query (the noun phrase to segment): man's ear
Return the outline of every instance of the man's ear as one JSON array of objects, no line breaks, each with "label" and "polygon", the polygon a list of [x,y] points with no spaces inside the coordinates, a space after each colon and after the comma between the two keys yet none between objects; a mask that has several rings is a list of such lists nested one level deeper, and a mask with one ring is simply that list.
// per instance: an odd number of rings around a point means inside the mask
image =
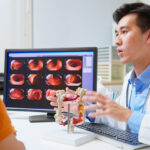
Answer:
[{"label": "man's ear", "polygon": [[147,32],[147,43],[150,44],[150,29],[149,29],[145,32]]}]

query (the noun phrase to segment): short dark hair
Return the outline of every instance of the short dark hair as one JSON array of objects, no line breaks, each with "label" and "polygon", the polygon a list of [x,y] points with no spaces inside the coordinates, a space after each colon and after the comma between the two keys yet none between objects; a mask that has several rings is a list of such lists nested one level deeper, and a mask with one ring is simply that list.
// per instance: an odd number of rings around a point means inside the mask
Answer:
[{"label": "short dark hair", "polygon": [[116,9],[116,10],[113,14],[113,18],[116,23],[118,24],[118,23],[122,17],[126,16],[126,15],[134,13],[138,15],[137,16],[136,25],[139,26],[139,27],[143,33],[147,31],[149,28],[150,30],[150,5],[142,3],[127,3],[129,4],[125,4],[120,7],[121,8]]}]

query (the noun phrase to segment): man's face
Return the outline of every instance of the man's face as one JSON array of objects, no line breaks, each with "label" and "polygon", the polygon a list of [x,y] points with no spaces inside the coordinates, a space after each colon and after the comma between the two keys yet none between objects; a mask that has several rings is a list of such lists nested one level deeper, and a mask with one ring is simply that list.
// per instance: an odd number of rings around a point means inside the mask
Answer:
[{"label": "man's face", "polygon": [[142,33],[140,29],[136,24],[136,22],[137,14],[131,14],[124,16],[119,22],[116,31],[116,39],[115,43],[118,47],[117,50],[118,54],[120,57],[121,62],[125,64],[127,63],[131,63],[134,65],[135,65],[141,62],[145,56],[146,52],[145,48],[146,34],[147,33]]}]

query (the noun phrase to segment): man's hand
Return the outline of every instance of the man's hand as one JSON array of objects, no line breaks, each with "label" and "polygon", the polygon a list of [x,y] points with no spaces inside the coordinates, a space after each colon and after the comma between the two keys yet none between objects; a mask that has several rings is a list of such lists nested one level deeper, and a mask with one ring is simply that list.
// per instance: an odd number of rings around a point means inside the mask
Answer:
[{"label": "man's hand", "polygon": [[92,118],[102,116],[108,116],[118,121],[120,121],[128,123],[129,118],[133,111],[129,109],[123,107],[118,104],[114,101],[96,92],[94,92],[90,91],[92,92],[88,92],[87,91],[86,96],[83,97],[83,100],[87,102],[88,101],[95,103],[95,104],[89,106],[85,106],[84,108],[86,111],[91,110],[97,110],[97,109],[101,110],[100,112],[96,112],[92,113],[89,114],[89,117],[94,117]]},{"label": "man's hand", "polygon": [[[49,101],[51,101],[50,104],[50,105],[56,107],[54,109],[56,112],[58,104],[57,103],[56,91],[52,91],[56,93],[53,93],[54,97],[51,97],[53,98]],[[71,105],[70,103],[70,112],[76,114],[78,113],[77,104],[76,103],[72,103]],[[63,103],[63,106],[61,111],[63,112],[67,112],[68,110],[68,104],[67,103]],[[75,91],[71,90],[68,88],[66,88],[66,93],[70,93],[71,94],[75,93]]]}]

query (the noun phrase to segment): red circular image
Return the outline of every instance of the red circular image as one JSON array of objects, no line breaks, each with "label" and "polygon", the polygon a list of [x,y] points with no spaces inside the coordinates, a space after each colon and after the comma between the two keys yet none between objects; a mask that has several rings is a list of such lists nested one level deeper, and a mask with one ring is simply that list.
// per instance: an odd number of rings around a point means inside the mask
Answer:
[{"label": "red circular image", "polygon": [[11,63],[11,69],[14,70],[19,70],[23,65],[24,64],[20,61],[16,60],[12,60]]},{"label": "red circular image", "polygon": [[56,91],[58,90],[52,89],[48,89],[46,92],[46,99],[49,100],[56,100],[57,99],[56,96]]},{"label": "red circular image", "polygon": [[41,77],[37,74],[30,74],[28,77],[29,84],[33,85],[37,85],[42,83],[42,81]]},{"label": "red circular image", "polygon": [[42,98],[42,91],[39,89],[29,89],[27,93],[27,96],[29,100],[41,100]]},{"label": "red circular image", "polygon": [[67,85],[70,86],[77,86],[81,85],[81,76],[78,74],[69,74],[67,75],[65,80]]},{"label": "red circular image", "polygon": [[24,91],[22,89],[14,88],[10,90],[9,98],[10,97],[12,99],[22,100],[24,97]]},{"label": "red circular image", "polygon": [[43,67],[43,61],[41,60],[37,60],[31,59],[28,63],[28,68],[32,71],[38,71],[42,69]]},{"label": "red circular image", "polygon": [[46,78],[47,83],[48,85],[59,86],[62,82],[62,78],[59,74],[53,75],[55,74],[49,74]]},{"label": "red circular image", "polygon": [[82,66],[82,61],[79,59],[68,59],[66,63],[66,69],[69,70],[73,71],[77,71],[81,70]]},{"label": "red circular image", "polygon": [[53,71],[57,71],[61,69],[62,67],[62,61],[58,59],[49,59],[47,62],[47,69],[51,71],[52,70]]},{"label": "red circular image", "polygon": [[19,74],[12,74],[10,77],[10,83],[13,85],[23,85],[24,83],[24,79],[25,81],[24,76],[25,75]]}]

